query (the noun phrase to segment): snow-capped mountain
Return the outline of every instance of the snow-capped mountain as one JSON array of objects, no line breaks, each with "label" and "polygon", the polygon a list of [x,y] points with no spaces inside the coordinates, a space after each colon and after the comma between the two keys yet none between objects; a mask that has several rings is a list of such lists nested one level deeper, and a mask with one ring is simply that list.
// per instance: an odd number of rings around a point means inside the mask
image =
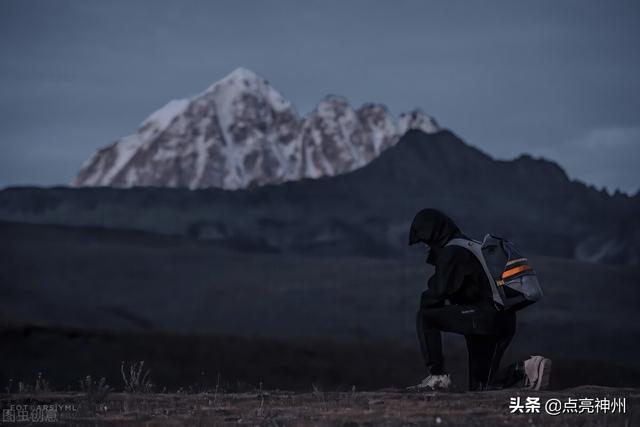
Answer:
[{"label": "snow-capped mountain", "polygon": [[79,186],[111,186],[120,187],[143,186],[238,189],[285,181],[336,175],[354,170],[367,164],[399,139],[408,129],[419,129],[427,133],[437,132],[440,128],[433,118],[418,110],[401,115],[397,123],[383,104],[366,104],[355,111],[343,97],[326,96],[306,118],[299,117],[294,107],[265,80],[248,69],[238,68],[203,92],[187,99],[173,100],[144,120],[135,134],[120,139],[95,153],[82,167],[72,185]]}]

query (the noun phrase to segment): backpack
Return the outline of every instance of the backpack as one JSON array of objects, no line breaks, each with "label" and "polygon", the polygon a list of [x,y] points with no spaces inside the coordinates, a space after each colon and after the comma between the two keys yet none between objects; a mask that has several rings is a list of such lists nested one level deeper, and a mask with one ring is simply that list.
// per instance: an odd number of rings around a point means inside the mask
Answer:
[{"label": "backpack", "polygon": [[461,238],[454,238],[445,246],[459,246],[470,250],[480,262],[489,280],[493,298],[494,304],[498,310],[519,310],[540,300],[543,295],[537,276],[527,259],[515,247],[510,241],[487,233],[482,242]]}]

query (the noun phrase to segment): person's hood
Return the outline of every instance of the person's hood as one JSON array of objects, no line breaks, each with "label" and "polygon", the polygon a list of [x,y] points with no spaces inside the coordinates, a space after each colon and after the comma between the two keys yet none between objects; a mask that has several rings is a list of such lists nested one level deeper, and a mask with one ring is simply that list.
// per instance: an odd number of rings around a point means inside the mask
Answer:
[{"label": "person's hood", "polygon": [[427,244],[433,250],[437,250],[442,248],[454,237],[461,234],[460,230],[453,220],[443,213],[435,209],[423,209],[416,214],[411,225],[409,239],[409,245],[421,242]]}]

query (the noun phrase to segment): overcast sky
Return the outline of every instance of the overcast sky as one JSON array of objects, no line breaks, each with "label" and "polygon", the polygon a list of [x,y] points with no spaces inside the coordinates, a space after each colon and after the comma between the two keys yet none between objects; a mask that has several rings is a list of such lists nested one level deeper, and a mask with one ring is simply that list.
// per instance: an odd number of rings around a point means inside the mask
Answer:
[{"label": "overcast sky", "polygon": [[401,1],[304,1],[300,0],[262,1],[60,1],[0,0],[0,186],[68,184],[84,161],[98,148],[135,131],[140,121],[169,100],[196,94],[240,65],[266,78],[305,115],[328,92],[343,95],[356,107],[366,102],[384,102],[395,115],[419,106],[465,140],[498,158],[510,159],[524,152],[557,160],[571,176],[597,186],[636,192],[640,185],[640,1]]}]

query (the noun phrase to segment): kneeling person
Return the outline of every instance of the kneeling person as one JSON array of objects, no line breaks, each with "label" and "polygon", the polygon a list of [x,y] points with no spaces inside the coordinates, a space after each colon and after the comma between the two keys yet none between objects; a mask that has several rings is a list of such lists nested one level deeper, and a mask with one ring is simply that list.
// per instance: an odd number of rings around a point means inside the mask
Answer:
[{"label": "kneeling person", "polygon": [[[416,324],[420,346],[428,373],[427,377],[419,384],[409,389],[449,389],[451,381],[446,369],[443,353],[441,332],[451,332],[464,335],[468,352],[469,390],[482,390],[498,386],[497,374],[501,359],[516,331],[516,314],[514,310],[497,310],[494,304],[489,281],[480,262],[472,252],[460,246],[446,244],[453,239],[468,239],[447,215],[434,209],[425,209],[418,212],[411,225],[409,244],[424,243],[429,249],[426,262],[435,266],[435,274],[428,279],[428,289],[422,293]],[[536,383],[529,385],[537,389],[546,387],[550,360],[537,356],[524,363],[519,363],[509,367],[510,377],[502,380],[500,386],[508,385],[525,377],[528,371],[535,371]]]}]

